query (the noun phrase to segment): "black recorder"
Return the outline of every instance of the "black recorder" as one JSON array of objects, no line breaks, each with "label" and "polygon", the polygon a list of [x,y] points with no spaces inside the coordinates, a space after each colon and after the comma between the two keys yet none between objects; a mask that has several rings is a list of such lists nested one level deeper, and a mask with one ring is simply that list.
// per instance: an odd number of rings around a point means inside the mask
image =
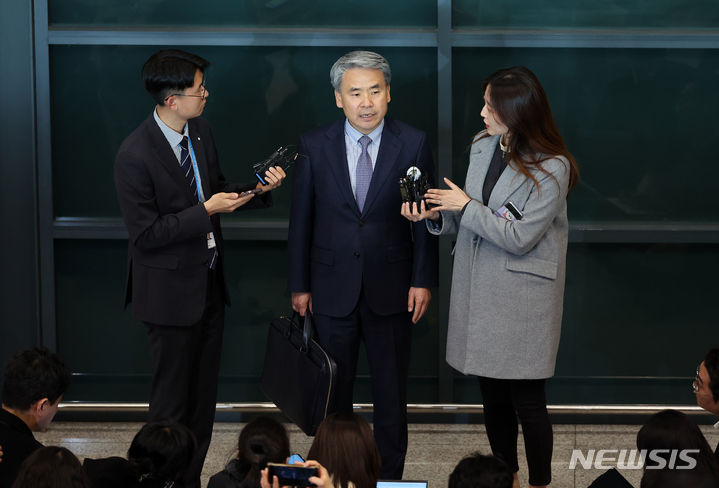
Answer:
[{"label": "black recorder", "polygon": [[305,467],[298,465],[267,463],[269,479],[271,484],[274,476],[278,476],[279,486],[311,487],[316,486],[309,482],[309,478],[313,476],[318,477],[319,475],[318,469],[313,467]]},{"label": "black recorder", "polygon": [[425,194],[430,188],[426,175],[421,173],[420,169],[415,166],[411,166],[407,171],[406,176],[399,179],[400,192],[403,203],[417,203],[417,211],[421,211],[421,202],[425,201],[425,208],[429,208],[431,205],[423,199]]},{"label": "black recorder", "polygon": [[295,161],[299,155],[292,145],[287,146],[281,146],[263,161],[253,165],[253,168],[255,175],[262,185],[266,185],[269,183],[264,179],[265,174],[270,167],[278,166],[285,170],[289,168]]}]

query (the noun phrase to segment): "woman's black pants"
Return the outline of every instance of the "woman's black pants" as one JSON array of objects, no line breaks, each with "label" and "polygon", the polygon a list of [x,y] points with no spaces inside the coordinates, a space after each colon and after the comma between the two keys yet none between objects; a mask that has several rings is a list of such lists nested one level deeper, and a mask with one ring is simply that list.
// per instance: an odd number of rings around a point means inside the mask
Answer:
[{"label": "woman's black pants", "polygon": [[516,380],[479,377],[480,387],[483,399],[485,424],[489,441],[494,455],[503,459],[514,473],[518,472],[517,447],[518,429],[517,416],[521,421],[529,474],[529,484],[537,486],[549,485],[551,478],[551,464],[553,445],[553,433],[546,406],[545,380]]}]

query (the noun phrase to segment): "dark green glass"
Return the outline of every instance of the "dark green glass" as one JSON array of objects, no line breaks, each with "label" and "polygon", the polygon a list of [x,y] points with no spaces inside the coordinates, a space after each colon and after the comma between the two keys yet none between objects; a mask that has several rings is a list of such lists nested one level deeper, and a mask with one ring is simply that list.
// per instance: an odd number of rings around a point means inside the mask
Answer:
[{"label": "dark green glass", "polygon": [[[52,148],[54,210],[57,217],[114,217],[120,215],[113,183],[113,164],[116,152],[123,139],[153,111],[154,103],[144,89],[140,76],[142,64],[159,47],[135,46],[51,46]],[[333,62],[352,48],[234,47],[187,47],[189,51],[204,57],[212,63],[207,73],[208,103],[204,115],[213,125],[222,168],[228,181],[247,182],[255,180],[251,169],[253,163],[263,160],[280,145],[296,144],[302,132],[344,116],[337,107],[329,80],[329,71]],[[390,61],[393,73],[389,115],[426,131],[432,146],[436,151],[437,63],[435,50],[430,48],[381,48],[380,52]],[[242,220],[284,220],[288,219],[292,172],[290,168],[289,179],[274,195],[274,206],[267,210],[237,213],[226,218]]]},{"label": "dark green glass", "polygon": [[[131,317],[129,310],[123,310],[126,269],[126,240],[56,240],[55,245],[56,289],[56,310],[58,351],[76,375],[66,400],[138,402],[148,400],[152,368],[145,325]],[[285,242],[226,242],[225,272],[232,305],[226,312],[218,401],[223,402],[254,402],[267,401],[258,386],[263,366],[268,325],[273,318],[291,313],[291,303],[286,291],[287,254]],[[410,369],[410,402],[432,402],[436,397],[438,362],[438,311],[435,299],[424,317],[413,329],[413,354]],[[368,366],[363,351],[359,361],[356,402],[371,402]]]},{"label": "dark green glass", "polygon": [[560,28],[657,28],[665,29],[706,28],[716,28],[719,23],[719,4],[712,0],[697,0],[689,4],[681,0],[608,0],[599,3],[591,0],[453,0],[452,5],[453,26],[459,28],[526,28],[537,29]]},{"label": "dark green glass", "polygon": [[49,23],[55,25],[150,26],[154,25],[167,26],[302,27],[385,27],[435,27],[437,20],[437,5],[435,0],[410,0],[399,2],[387,2],[379,0],[345,0],[341,2],[333,0],[247,0],[233,1],[211,0],[200,3],[188,0],[159,0],[147,1],[107,0],[99,2],[88,0],[48,0]]},{"label": "dark green glass", "polygon": [[569,198],[569,220],[638,222],[659,221],[716,222],[719,218],[719,201],[716,197],[715,182],[719,180],[719,164],[715,143],[719,138],[719,124],[715,123],[715,109],[719,104],[714,68],[719,62],[719,51],[710,49],[564,49],[454,48],[453,137],[455,180],[464,181],[467,164],[467,149],[475,133],[485,128],[480,114],[483,104],[482,81],[497,69],[522,64],[535,73],[544,87],[559,129],[579,165],[582,179]]}]

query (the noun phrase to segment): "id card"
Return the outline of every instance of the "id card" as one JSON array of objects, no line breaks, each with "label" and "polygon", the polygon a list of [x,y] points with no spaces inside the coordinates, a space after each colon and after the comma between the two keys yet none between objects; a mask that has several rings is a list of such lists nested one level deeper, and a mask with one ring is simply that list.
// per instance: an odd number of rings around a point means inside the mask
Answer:
[{"label": "id card", "polygon": [[501,217],[511,222],[517,220],[522,220],[523,215],[510,200],[507,203],[500,208],[494,212],[494,215]]},{"label": "id card", "polygon": [[212,249],[216,247],[216,244],[213,232],[211,232],[207,234],[207,243],[208,249]]}]

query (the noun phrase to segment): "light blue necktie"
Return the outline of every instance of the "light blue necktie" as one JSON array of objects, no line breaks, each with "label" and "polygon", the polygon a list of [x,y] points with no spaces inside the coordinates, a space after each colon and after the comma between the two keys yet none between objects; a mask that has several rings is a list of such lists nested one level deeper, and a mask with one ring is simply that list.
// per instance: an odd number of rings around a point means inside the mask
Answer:
[{"label": "light blue necktie", "polygon": [[368,152],[368,145],[373,141],[368,136],[364,135],[358,140],[362,147],[362,151],[358,159],[356,170],[356,200],[360,211],[362,211],[371,180],[373,171],[371,158]]}]

